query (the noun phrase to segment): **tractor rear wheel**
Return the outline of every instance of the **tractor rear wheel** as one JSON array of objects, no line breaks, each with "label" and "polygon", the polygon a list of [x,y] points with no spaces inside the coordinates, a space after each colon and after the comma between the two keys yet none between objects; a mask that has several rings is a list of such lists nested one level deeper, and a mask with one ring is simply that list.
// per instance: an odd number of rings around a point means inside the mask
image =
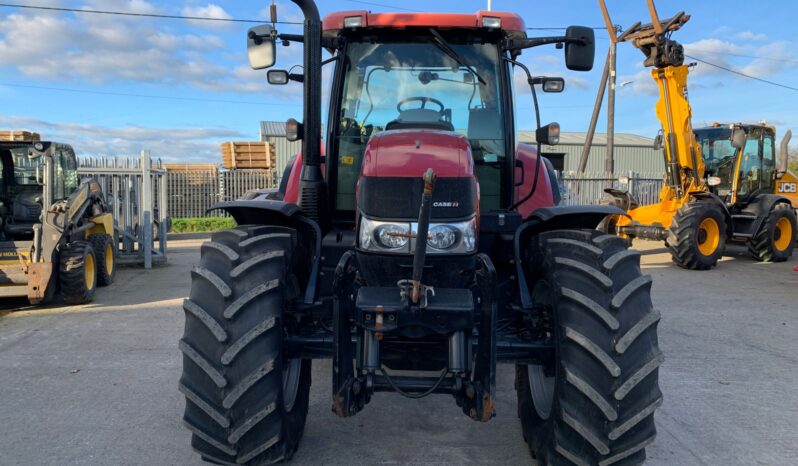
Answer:
[{"label": "tractor rear wheel", "polygon": [[268,464],[289,459],[296,450],[302,435],[308,410],[311,367],[309,360],[285,359],[283,353],[283,334],[284,318],[292,300],[299,295],[298,282],[293,274],[293,259],[300,257],[296,248],[297,236],[294,230],[277,227],[240,226],[234,229],[215,233],[202,247],[200,265],[193,270],[190,297],[184,301],[185,332],[178,346],[183,354],[183,372],[178,389],[187,397],[183,423],[192,433],[192,446],[207,461],[225,464]]},{"label": "tractor rear wheel", "polygon": [[748,243],[748,250],[756,260],[764,262],[782,262],[788,260],[792,254],[796,239],[797,229],[795,212],[789,204],[780,203],[773,208],[761,226],[759,231]]},{"label": "tractor rear wheel", "polygon": [[651,277],[641,274],[638,252],[628,250],[623,239],[595,231],[549,231],[536,238],[530,247],[527,264],[532,264],[529,279],[534,302],[548,310],[552,338],[555,343],[555,358],[542,365],[516,365],[516,389],[524,436],[534,457],[544,465],[628,465],[641,463],[645,458],[645,448],[652,443],[656,434],[653,413],[663,402],[658,383],[658,368],[664,359],[657,342],[657,326],[660,316],[653,309],[650,296]]},{"label": "tractor rear wheel", "polygon": [[718,261],[722,256],[727,238],[726,227],[726,221],[724,213],[718,205],[708,202],[690,202],[679,209],[673,219],[668,233],[667,244],[674,263],[683,268],[694,270],[707,270],[717,265]]},{"label": "tractor rear wheel", "polygon": [[59,262],[59,282],[64,301],[69,304],[83,304],[92,301],[97,285],[97,265],[96,256],[91,243],[84,241],[75,241],[66,245],[60,253]]},{"label": "tractor rear wheel", "polygon": [[88,241],[92,244],[97,260],[97,284],[100,286],[107,286],[113,283],[116,271],[116,245],[113,239],[110,235],[103,233],[94,233],[89,236]]}]

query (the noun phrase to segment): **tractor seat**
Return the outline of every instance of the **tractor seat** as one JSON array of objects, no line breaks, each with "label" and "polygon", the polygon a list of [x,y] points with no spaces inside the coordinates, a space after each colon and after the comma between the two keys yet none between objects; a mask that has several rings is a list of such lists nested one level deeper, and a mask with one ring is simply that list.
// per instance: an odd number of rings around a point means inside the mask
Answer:
[{"label": "tractor seat", "polygon": [[443,113],[429,109],[412,109],[401,112],[398,118],[387,123],[385,129],[386,130],[413,129],[434,129],[446,131],[454,131],[453,125],[449,122],[443,120]]}]

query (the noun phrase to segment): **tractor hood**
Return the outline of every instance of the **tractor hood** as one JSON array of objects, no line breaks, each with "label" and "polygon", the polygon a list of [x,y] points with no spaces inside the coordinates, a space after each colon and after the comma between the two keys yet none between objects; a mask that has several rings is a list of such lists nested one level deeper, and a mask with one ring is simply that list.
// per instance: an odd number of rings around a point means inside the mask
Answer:
[{"label": "tractor hood", "polygon": [[357,191],[358,207],[363,214],[372,218],[395,219],[412,219],[418,216],[423,184],[422,175],[430,167],[438,177],[433,198],[432,219],[445,219],[465,218],[476,214],[479,196],[470,144],[466,137],[453,132],[422,129],[407,129],[386,131],[373,136],[366,147]]},{"label": "tractor hood", "polygon": [[474,169],[470,145],[466,137],[449,131],[408,129],[381,132],[372,137],[366,147],[362,169],[362,176],[395,177],[406,177],[421,178],[428,168],[432,168],[438,178],[461,177],[473,177]]}]

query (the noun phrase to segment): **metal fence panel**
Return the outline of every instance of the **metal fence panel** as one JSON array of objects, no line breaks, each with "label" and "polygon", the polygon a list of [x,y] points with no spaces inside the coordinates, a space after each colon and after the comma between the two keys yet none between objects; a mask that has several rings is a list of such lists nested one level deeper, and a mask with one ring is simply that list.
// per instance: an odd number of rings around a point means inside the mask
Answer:
[{"label": "metal fence panel", "polygon": [[168,192],[166,196],[169,210],[172,216],[176,218],[215,216],[224,216],[224,212],[218,211],[207,213],[208,209],[219,202],[235,200],[240,198],[248,191],[257,189],[270,188],[276,186],[273,176],[274,170],[235,170],[231,171],[211,170],[168,170],[167,175]]},{"label": "metal fence panel", "polygon": [[566,205],[597,204],[600,200],[608,196],[603,189],[610,188],[628,191],[639,201],[640,205],[652,204],[659,201],[659,194],[664,183],[663,178],[650,174],[629,173],[626,177],[610,177],[606,175],[587,174],[579,175],[573,174],[559,175],[562,188],[562,202]]}]

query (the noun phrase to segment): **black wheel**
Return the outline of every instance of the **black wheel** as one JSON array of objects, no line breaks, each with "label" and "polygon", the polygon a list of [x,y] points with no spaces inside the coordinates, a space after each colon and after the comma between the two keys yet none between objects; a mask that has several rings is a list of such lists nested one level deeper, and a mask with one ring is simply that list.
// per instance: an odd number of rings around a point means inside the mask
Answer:
[{"label": "black wheel", "polygon": [[186,332],[178,345],[183,354],[183,374],[178,388],[187,397],[183,423],[192,431],[192,446],[205,460],[225,464],[269,464],[290,458],[296,450],[303,432],[308,409],[311,370],[310,360],[284,360],[283,353],[284,314],[300,291],[293,273],[293,259],[302,257],[296,247],[296,232],[287,228],[246,226],[215,233],[202,247],[200,265],[193,270],[190,297],[184,303]]},{"label": "black wheel", "polygon": [[718,205],[708,202],[690,202],[678,210],[672,221],[666,242],[671,254],[673,262],[683,268],[694,270],[706,270],[716,266],[724,251],[727,238],[725,214]]},{"label": "black wheel", "polygon": [[76,241],[66,245],[59,254],[59,283],[64,301],[69,304],[79,304],[88,303],[93,299],[97,283],[97,265],[96,256],[91,243],[84,241]]},{"label": "black wheel", "polygon": [[549,335],[555,343],[555,358],[539,365],[516,365],[516,386],[519,410],[524,436],[534,458],[547,465],[621,465],[638,464],[645,459],[645,448],[653,442],[656,434],[653,413],[663,402],[658,383],[658,367],[664,360],[657,343],[657,324],[661,316],[653,310],[650,294],[651,278],[641,273],[638,252],[628,250],[623,239],[596,231],[548,231],[534,239],[528,252],[529,281],[535,303],[546,308],[544,320],[550,322]]},{"label": "black wheel", "polygon": [[97,284],[100,286],[107,286],[113,283],[116,272],[116,245],[113,239],[110,235],[103,233],[90,234],[88,240],[92,245],[95,252],[97,263]]},{"label": "black wheel", "polygon": [[748,250],[756,260],[767,262],[782,262],[788,260],[792,254],[798,229],[796,223],[796,213],[789,204],[779,203],[773,208],[755,236],[748,243]]}]

